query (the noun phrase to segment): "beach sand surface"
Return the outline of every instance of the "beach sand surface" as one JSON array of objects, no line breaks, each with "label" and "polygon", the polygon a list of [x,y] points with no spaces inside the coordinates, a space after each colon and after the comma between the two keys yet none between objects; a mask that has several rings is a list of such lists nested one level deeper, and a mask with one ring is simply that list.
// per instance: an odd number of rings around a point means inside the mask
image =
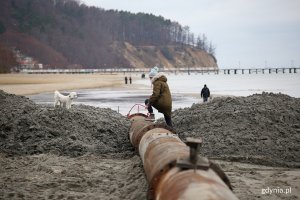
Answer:
[{"label": "beach sand surface", "polygon": [[122,87],[124,75],[120,74],[0,74],[0,89],[8,93],[20,95],[25,95],[36,94],[46,92],[51,92],[57,90],[72,90],[76,89],[97,88],[109,87],[112,88],[118,87]]}]

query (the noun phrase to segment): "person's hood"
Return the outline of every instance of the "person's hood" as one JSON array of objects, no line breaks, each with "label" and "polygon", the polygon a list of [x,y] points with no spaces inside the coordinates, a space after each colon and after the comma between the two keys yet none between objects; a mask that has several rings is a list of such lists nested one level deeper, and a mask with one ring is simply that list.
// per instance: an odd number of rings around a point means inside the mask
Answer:
[{"label": "person's hood", "polygon": [[164,81],[162,82],[167,82],[167,78],[164,74],[160,72],[161,73],[157,73],[152,79],[151,81],[152,85],[156,80]]}]

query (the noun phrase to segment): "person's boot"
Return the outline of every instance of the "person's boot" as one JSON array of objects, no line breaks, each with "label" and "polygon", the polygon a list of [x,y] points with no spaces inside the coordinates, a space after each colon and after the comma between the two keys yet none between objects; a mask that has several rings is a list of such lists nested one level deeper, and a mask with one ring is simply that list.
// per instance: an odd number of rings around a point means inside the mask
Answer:
[{"label": "person's boot", "polygon": [[155,121],[155,115],[152,113],[150,113],[148,117],[144,119],[147,121]]}]

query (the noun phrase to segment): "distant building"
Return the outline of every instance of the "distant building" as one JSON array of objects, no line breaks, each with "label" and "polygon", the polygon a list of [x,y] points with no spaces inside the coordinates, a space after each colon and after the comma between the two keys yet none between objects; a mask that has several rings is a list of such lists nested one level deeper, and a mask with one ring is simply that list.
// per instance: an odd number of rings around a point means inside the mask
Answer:
[{"label": "distant building", "polygon": [[43,64],[40,64],[35,60],[31,57],[25,55],[20,52],[22,51],[14,49],[13,51],[15,55],[16,59],[17,63],[18,61],[18,66],[16,67],[20,70],[25,69],[41,69],[43,68]]}]

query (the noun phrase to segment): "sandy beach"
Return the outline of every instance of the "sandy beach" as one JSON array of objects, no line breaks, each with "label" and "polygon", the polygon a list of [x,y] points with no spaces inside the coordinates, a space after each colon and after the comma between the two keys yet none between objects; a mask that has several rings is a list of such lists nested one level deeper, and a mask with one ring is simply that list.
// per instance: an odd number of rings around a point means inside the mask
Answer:
[{"label": "sandy beach", "polygon": [[123,82],[124,74],[0,74],[0,89],[8,93],[20,95],[25,95],[36,94],[44,92],[51,92],[57,90],[67,90],[82,89],[99,88],[108,87],[112,88],[117,87],[122,87],[124,83]]}]

